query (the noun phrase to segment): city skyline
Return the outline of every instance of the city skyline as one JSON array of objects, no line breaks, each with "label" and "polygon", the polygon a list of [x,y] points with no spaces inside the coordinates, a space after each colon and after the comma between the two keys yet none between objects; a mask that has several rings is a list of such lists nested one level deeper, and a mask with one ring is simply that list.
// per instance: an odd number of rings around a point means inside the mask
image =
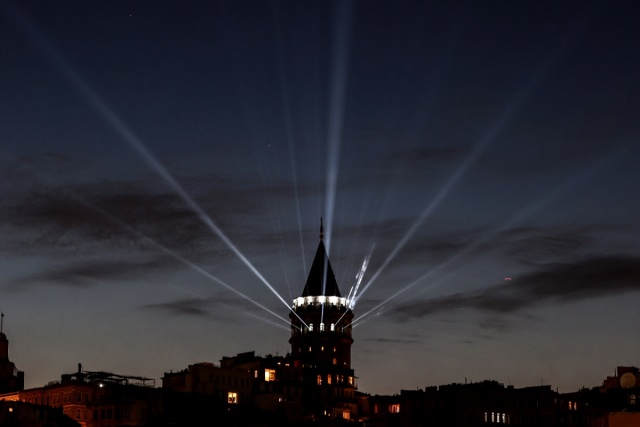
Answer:
[{"label": "city skyline", "polygon": [[85,368],[160,379],[162,373],[248,351],[263,355],[289,352],[289,306],[302,292],[318,240],[321,217],[327,249],[342,295],[355,295],[352,362],[361,392],[387,394],[423,386],[489,379],[521,387],[545,384],[566,392],[597,385],[617,367],[640,364],[640,96],[637,16],[640,9],[635,3],[455,2],[221,2],[67,2],[60,4],[9,1],[0,4],[0,169],[2,174],[0,300],[12,360],[25,374],[25,387],[38,387],[83,364]]}]

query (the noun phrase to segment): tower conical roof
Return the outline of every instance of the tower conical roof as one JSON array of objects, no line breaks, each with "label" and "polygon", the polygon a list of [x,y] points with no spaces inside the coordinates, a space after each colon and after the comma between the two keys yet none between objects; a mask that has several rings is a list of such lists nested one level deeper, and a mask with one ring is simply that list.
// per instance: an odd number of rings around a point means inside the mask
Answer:
[{"label": "tower conical roof", "polygon": [[320,234],[320,242],[315,255],[302,295],[303,297],[310,296],[333,296],[342,297],[339,290],[323,241],[323,230],[321,221]]}]

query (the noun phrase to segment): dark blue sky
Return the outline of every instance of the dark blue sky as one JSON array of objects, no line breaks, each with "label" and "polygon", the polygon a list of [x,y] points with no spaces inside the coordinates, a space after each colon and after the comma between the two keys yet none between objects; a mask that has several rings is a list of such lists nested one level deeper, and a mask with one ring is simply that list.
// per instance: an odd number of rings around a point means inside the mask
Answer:
[{"label": "dark blue sky", "polygon": [[595,2],[231,1],[227,2],[131,1],[3,1],[0,10],[0,302],[13,361],[26,373],[26,386],[38,387],[81,364],[89,369],[160,378],[164,372],[242,352],[286,354],[288,347],[287,305],[301,293],[317,243],[321,215],[332,264],[343,294],[348,294],[366,257],[370,260],[356,298],[353,361],[362,392],[383,393],[460,381],[493,379],[521,387],[546,383],[566,392],[597,384],[618,365],[640,364],[640,95],[639,6],[634,2]]}]

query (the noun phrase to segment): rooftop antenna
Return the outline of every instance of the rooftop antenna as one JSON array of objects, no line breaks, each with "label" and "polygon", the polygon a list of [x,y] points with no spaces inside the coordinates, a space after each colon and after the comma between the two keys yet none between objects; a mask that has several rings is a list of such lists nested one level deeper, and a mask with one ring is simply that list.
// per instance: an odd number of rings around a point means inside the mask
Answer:
[{"label": "rooftop antenna", "polygon": [[320,234],[319,236],[320,240],[323,240],[323,221],[321,216],[320,227]]},{"label": "rooftop antenna", "polygon": [[3,329],[3,323],[4,313],[1,313],[0,318],[0,333],[2,333]]}]

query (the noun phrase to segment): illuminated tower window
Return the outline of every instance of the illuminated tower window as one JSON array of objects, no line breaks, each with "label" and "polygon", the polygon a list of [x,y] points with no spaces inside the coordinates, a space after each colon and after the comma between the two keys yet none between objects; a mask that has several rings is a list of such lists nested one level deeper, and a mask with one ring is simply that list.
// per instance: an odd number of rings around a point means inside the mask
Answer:
[{"label": "illuminated tower window", "polygon": [[228,392],[228,403],[231,404],[236,404],[238,403],[237,398],[237,392]]},{"label": "illuminated tower window", "polygon": [[333,333],[335,330],[335,324],[333,323],[332,324],[331,322],[330,329]]},{"label": "illuminated tower window", "polygon": [[320,323],[320,331],[323,332],[325,330],[324,323]]}]

